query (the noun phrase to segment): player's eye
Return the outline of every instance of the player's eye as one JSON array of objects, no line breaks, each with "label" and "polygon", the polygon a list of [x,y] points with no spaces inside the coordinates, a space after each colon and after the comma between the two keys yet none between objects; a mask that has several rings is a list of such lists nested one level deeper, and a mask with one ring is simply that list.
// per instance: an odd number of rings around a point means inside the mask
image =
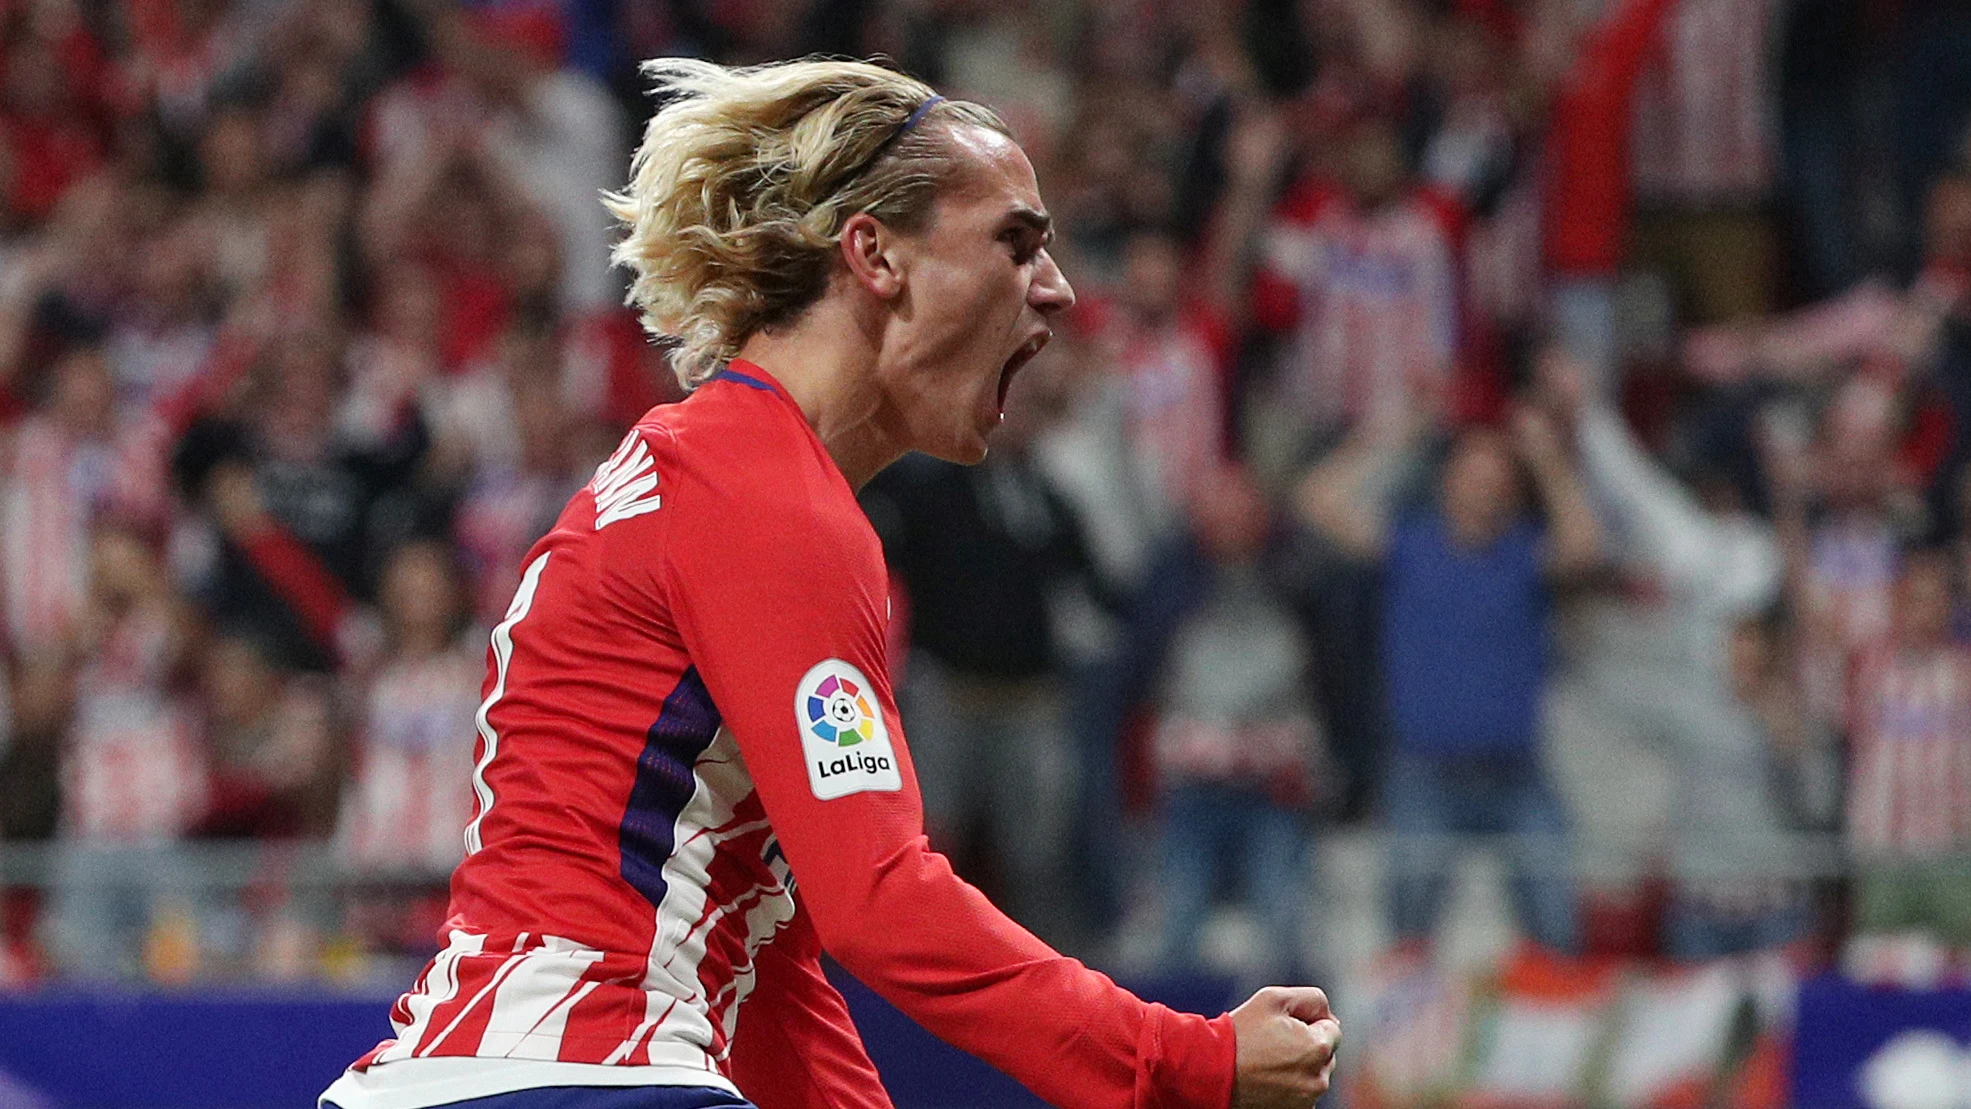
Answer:
[{"label": "player's eye", "polygon": [[1016,265],[1025,265],[1036,257],[1043,245],[1041,237],[1030,228],[1022,227],[1013,227],[1001,233],[1000,240],[1009,246],[1012,258]]}]

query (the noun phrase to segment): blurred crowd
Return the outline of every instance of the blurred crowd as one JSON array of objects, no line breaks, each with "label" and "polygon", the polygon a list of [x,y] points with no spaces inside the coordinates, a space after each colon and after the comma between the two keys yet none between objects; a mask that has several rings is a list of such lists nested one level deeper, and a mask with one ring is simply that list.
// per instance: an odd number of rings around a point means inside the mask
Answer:
[{"label": "blurred crowd", "polygon": [[[1105,962],[1188,969],[1226,898],[1248,906],[1247,970],[1274,976],[1322,969],[1309,932],[1328,896],[1309,852],[1329,833],[1386,833],[1385,934],[1396,959],[1430,959],[1460,846],[1482,836],[1502,853],[1517,930],[1539,951],[1700,957],[1801,943],[1870,980],[1971,976],[1971,6],[1930,0],[15,0],[0,5],[0,541],[6,734],[0,742],[0,849],[43,843],[51,875],[0,896],[1,977],[298,973],[431,949],[465,821],[487,631],[505,612],[523,554],[647,406],[678,398],[664,355],[624,308],[600,191],[620,185],[648,102],[634,60],[683,53],[741,64],[818,53],[875,55],[1004,113],[1034,161],[1081,304],[1019,381],[990,459],[968,470],[912,456],[863,491],[895,578],[893,666],[934,843],[1041,936]],[[197,841],[259,844],[269,861],[222,906],[185,870]],[[281,851],[325,850],[342,875],[330,900],[282,882]],[[1845,880],[1808,883],[1800,832],[1843,843]]]}]

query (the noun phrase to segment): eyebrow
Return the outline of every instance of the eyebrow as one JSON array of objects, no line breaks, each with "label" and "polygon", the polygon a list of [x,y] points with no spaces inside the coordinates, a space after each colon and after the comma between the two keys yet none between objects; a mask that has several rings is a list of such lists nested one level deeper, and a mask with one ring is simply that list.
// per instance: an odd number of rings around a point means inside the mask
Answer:
[{"label": "eyebrow", "polygon": [[1014,208],[1009,214],[1009,218],[1030,228],[1042,235],[1051,242],[1053,235],[1053,222],[1051,216],[1044,212],[1022,206]]}]

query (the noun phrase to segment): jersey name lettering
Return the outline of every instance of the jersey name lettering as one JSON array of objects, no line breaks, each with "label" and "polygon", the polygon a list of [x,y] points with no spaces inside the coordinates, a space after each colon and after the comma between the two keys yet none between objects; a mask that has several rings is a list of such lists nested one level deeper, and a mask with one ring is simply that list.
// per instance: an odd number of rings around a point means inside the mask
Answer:
[{"label": "jersey name lettering", "polygon": [[599,466],[590,487],[595,499],[596,510],[595,529],[599,531],[608,524],[660,509],[663,498],[655,492],[658,479],[647,443],[633,430],[609,459]]}]

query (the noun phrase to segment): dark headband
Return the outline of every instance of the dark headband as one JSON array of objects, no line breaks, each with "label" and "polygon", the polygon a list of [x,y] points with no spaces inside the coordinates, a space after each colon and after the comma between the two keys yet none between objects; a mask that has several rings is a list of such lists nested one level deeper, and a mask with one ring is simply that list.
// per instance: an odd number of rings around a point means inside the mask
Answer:
[{"label": "dark headband", "polygon": [[926,116],[931,109],[946,99],[942,96],[934,94],[917,107],[893,133],[881,143],[856,172],[857,177],[885,156],[891,147],[915,128]]},{"label": "dark headband", "polygon": [[932,108],[946,99],[942,96],[934,94],[915,109],[900,127],[895,137],[900,138],[915,128]]},{"label": "dark headband", "polygon": [[853,170],[849,171],[830,188],[830,192],[838,192],[865,174],[883,158],[896,143],[916,127],[926,116],[933,107],[945,100],[943,96],[934,94],[915,109],[898,128],[880,143],[870,155]]}]

